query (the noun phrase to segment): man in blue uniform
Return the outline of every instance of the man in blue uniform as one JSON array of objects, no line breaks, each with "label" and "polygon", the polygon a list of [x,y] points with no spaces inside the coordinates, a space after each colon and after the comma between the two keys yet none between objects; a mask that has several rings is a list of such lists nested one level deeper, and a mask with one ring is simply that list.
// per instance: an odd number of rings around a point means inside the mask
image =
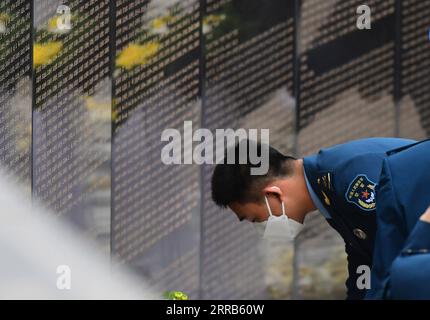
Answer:
[{"label": "man in blue uniform", "polygon": [[[228,207],[234,211],[240,220],[247,220],[253,222],[264,230],[265,237],[282,237],[292,240],[299,233],[306,215],[317,209],[323,214],[327,221],[344,239],[348,258],[349,277],[347,283],[347,299],[363,299],[366,291],[357,287],[358,267],[364,265],[371,266],[376,227],[376,217],[377,195],[374,190],[381,171],[381,167],[387,151],[416,143],[412,140],[389,138],[371,138],[354,141],[320,150],[319,153],[302,159],[297,159],[283,155],[273,148],[269,148],[269,170],[266,175],[254,176],[250,174],[250,169],[254,166],[250,160],[245,164],[233,164],[221,163],[216,166],[212,179],[212,197],[216,204],[222,207]],[[236,159],[239,158],[239,143],[236,147]]]},{"label": "man in blue uniform", "polygon": [[[410,286],[401,289],[399,283],[406,286],[408,280],[413,278],[415,274],[400,274],[400,270],[404,271],[406,265],[412,265],[416,268],[406,271],[411,273],[420,268],[419,263],[424,263],[425,256],[414,256],[420,253],[427,253],[430,248],[430,212],[420,217],[430,204],[430,139],[389,151],[383,162],[380,179],[376,191],[378,201],[377,212],[377,229],[372,269],[371,288],[367,293],[367,298],[378,299],[400,296],[404,293],[413,294],[414,290],[418,296],[421,289],[415,286],[410,281]],[[430,286],[430,274],[427,269],[427,277],[425,282],[421,282],[421,286]],[[391,292],[391,280],[393,280],[394,296]],[[392,268],[394,279],[390,278]],[[398,260],[392,265],[397,256]],[[420,284],[415,281],[415,285]]]},{"label": "man in blue uniform", "polygon": [[419,221],[410,235],[401,253],[392,264],[390,271],[390,298],[397,299],[430,299],[430,236],[430,206],[424,215],[422,215]]}]

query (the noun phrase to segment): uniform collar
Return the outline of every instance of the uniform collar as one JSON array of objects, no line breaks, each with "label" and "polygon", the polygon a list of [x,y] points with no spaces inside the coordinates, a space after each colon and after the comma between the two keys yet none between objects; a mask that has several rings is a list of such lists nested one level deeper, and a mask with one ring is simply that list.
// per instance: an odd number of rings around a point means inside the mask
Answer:
[{"label": "uniform collar", "polygon": [[308,165],[312,166],[312,162],[316,160],[315,156],[311,156],[303,159],[304,173],[306,184],[308,191],[315,206],[326,219],[330,219],[332,218],[330,214],[326,209],[316,194],[311,185],[308,179],[306,171],[307,167],[309,168]]}]

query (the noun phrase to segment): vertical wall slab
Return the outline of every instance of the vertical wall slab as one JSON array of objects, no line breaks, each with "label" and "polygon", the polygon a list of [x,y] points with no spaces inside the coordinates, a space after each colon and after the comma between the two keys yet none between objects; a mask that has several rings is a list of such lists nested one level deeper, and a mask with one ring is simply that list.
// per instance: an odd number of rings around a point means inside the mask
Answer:
[{"label": "vertical wall slab", "polygon": [[[116,55],[114,77],[113,187],[112,228],[112,249],[114,255],[163,290],[181,290],[193,298],[198,298],[200,218],[199,169],[189,161],[192,150],[188,147],[190,136],[185,136],[184,129],[185,120],[196,129],[200,126],[201,103],[200,98],[200,2],[195,0],[181,1],[134,1],[116,0]],[[178,148],[179,154],[172,163],[173,151],[162,154],[169,146]],[[166,134],[165,141],[161,140],[165,129],[170,129]],[[173,131],[177,132],[176,139],[168,133]]]},{"label": "vertical wall slab", "polygon": [[[342,1],[332,0],[326,1],[306,0],[301,2],[300,28],[299,136],[298,141],[299,155],[308,155],[325,147],[355,139],[374,136],[392,136],[396,134],[396,104],[394,92],[395,58],[395,0],[369,1],[365,2],[371,8],[371,29],[357,29],[357,8],[364,2],[354,0]],[[298,276],[299,296],[303,298],[343,298],[345,294],[344,284],[347,274],[343,240],[324,221],[319,213],[307,220],[308,226],[297,243]]]},{"label": "vertical wall slab", "polygon": [[[109,38],[109,0],[74,0],[70,1],[40,0],[34,2],[34,80],[33,133],[33,194],[59,215],[74,222],[100,241],[105,250],[109,252],[110,210],[110,159],[111,113],[111,94]],[[70,10],[70,22],[67,17],[68,9],[64,8],[57,13],[60,4],[67,5]]]},{"label": "vertical wall slab", "polygon": [[[238,0],[226,1],[206,0],[203,20],[204,48],[204,79],[203,126],[215,133],[215,129],[270,129],[270,143],[283,152],[291,154],[293,150],[295,126],[295,104],[293,96],[293,59],[294,41],[293,1],[242,1]],[[258,237],[250,223],[244,222],[240,223],[235,215],[229,210],[221,210],[212,202],[210,185],[213,166],[205,165],[203,170],[202,250],[202,258],[201,297],[207,299],[249,299],[267,296],[263,255]],[[215,146],[221,149],[226,142],[216,140]]]},{"label": "vertical wall slab", "polygon": [[13,1],[9,0],[1,0],[0,5],[0,163],[4,172],[14,180],[20,183],[26,195],[30,196],[31,184],[31,104],[32,100],[31,77],[31,0],[25,0]]}]

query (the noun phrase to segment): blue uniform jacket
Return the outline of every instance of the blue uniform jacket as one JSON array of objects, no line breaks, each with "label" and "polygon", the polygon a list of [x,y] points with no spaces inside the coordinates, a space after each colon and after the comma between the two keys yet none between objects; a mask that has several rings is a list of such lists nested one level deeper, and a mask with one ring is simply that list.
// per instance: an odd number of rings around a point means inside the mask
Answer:
[{"label": "blue uniform jacket", "polygon": [[[430,224],[419,221],[419,217],[424,213],[430,204],[430,140],[425,140],[409,146],[390,151],[383,162],[380,180],[376,191],[378,200],[377,213],[377,230],[372,270],[371,287],[367,294],[366,298],[375,299],[390,298],[390,271],[392,267],[396,270],[406,262],[405,256],[430,249]],[[417,257],[406,260],[415,262],[423,258]],[[397,265],[393,266],[393,261],[398,257]],[[398,294],[398,284],[395,288]],[[397,272],[397,283],[399,283]]]},{"label": "blue uniform jacket", "polygon": [[327,221],[342,237],[345,241],[345,248],[348,258],[348,266],[349,276],[346,282],[348,299],[363,299],[367,290],[358,288],[356,284],[358,276],[357,270],[358,266],[363,265],[371,266],[376,229],[376,216],[377,196],[375,192],[375,188],[381,172],[382,163],[388,151],[415,143],[413,140],[390,138],[368,138],[337,145],[333,147],[321,150],[316,154],[303,159],[305,175],[311,189],[310,193],[316,195],[315,204],[320,210],[328,212]]}]

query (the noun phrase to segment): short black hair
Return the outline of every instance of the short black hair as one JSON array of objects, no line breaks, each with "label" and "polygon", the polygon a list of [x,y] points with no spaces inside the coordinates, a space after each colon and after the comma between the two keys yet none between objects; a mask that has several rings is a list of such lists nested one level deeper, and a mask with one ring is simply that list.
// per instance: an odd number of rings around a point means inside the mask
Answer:
[{"label": "short black hair", "polygon": [[[268,146],[269,154],[269,168],[267,173],[263,175],[251,175],[251,168],[258,166],[249,162],[249,151],[245,164],[240,164],[238,160],[239,158],[239,145],[245,141],[243,140],[234,146],[235,158],[235,164],[227,164],[227,151],[222,162],[217,164],[213,172],[211,184],[212,188],[212,200],[219,206],[225,208],[230,204],[236,202],[240,203],[253,202],[258,203],[262,201],[261,190],[266,185],[277,178],[286,177],[292,174],[293,170],[292,161],[296,158],[284,155],[272,147]],[[250,140],[245,140],[249,148],[249,143],[256,143],[259,155],[261,155],[261,144]]]}]

